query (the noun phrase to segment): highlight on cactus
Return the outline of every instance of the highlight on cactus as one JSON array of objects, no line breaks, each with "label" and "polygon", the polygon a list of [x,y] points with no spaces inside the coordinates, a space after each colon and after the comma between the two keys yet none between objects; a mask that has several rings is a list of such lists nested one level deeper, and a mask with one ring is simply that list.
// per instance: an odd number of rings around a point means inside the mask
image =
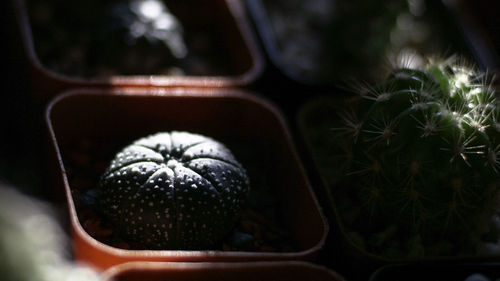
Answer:
[{"label": "highlight on cactus", "polygon": [[344,202],[338,202],[339,209],[350,210],[344,215],[340,212],[347,233],[354,244],[370,252],[392,258],[468,254],[475,254],[489,244],[499,246],[500,228],[491,224],[500,203],[500,110],[491,79],[457,57],[430,60],[418,67],[395,66],[386,80],[374,86],[357,86],[357,99],[338,111],[339,124],[330,129],[338,152],[343,161],[341,182],[339,194],[346,194],[349,199]]},{"label": "highlight on cactus", "polygon": [[100,180],[98,203],[102,212],[111,222],[122,237],[142,243],[150,249],[188,250],[213,248],[219,242],[231,231],[242,208],[246,201],[249,190],[249,180],[245,170],[226,146],[216,140],[202,135],[187,132],[174,131],[157,133],[137,140],[117,153]]}]

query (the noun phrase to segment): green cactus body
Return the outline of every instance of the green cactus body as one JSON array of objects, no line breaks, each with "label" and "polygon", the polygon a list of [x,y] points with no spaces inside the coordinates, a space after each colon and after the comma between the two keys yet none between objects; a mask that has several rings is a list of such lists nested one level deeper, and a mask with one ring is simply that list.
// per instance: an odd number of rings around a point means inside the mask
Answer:
[{"label": "green cactus body", "polygon": [[209,249],[215,247],[231,230],[248,195],[249,183],[245,170],[229,150],[221,143],[202,135],[176,131],[155,134],[138,140],[126,147],[115,156],[100,182],[99,206],[103,213],[113,224],[120,235],[143,244],[150,249]]},{"label": "green cactus body", "polygon": [[347,154],[348,163],[344,170],[347,192],[362,202],[363,214],[356,219],[370,225],[385,225],[396,224],[400,230],[406,233],[417,233],[423,242],[442,239],[456,241],[463,238],[478,239],[484,230],[480,225],[493,214],[498,205],[499,175],[500,166],[499,111],[494,91],[486,81],[485,76],[462,64],[450,61],[429,63],[420,69],[396,68],[385,82],[361,92],[361,99],[353,107],[343,110],[339,116],[343,125],[335,129],[336,141]]}]

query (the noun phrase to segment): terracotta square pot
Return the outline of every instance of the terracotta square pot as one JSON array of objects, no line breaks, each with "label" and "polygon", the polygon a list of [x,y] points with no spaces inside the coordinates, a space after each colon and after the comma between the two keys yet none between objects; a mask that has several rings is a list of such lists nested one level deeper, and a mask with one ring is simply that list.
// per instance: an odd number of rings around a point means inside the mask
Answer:
[{"label": "terracotta square pot", "polygon": [[324,267],[305,262],[259,262],[237,263],[168,263],[132,262],[115,266],[104,272],[103,276],[104,280],[128,281],[141,280],[161,281],[166,280],[176,281],[177,280],[239,280],[243,281],[258,280],[277,280],[275,281],[296,280],[327,281],[344,280],[339,274]]},{"label": "terracotta square pot", "polygon": [[[54,99],[47,108],[46,117],[50,140],[54,150],[53,156],[57,166],[55,183],[65,195],[69,213],[76,259],[89,262],[102,269],[127,261],[236,261],[269,260],[314,260],[325,241],[328,227],[297,155],[285,122],[277,109],[265,101],[253,95],[235,90],[178,88],[157,90],[135,89],[110,91],[85,89],[67,92]],[[227,144],[247,169],[251,182],[258,185],[264,184],[275,196],[274,208],[279,215],[279,220],[289,232],[294,245],[292,249],[284,248],[280,250],[267,249],[246,251],[242,250],[184,251],[131,250],[109,245],[90,235],[82,226],[85,212],[79,209],[79,194],[83,189],[96,186],[99,175],[116,152],[131,141],[155,132],[181,130],[206,135]],[[92,147],[86,151],[74,150],[77,146]],[[89,167],[94,171],[88,173]]]},{"label": "terracotta square pot", "polygon": [[[239,1],[228,0],[210,1],[163,1],[169,14],[173,15],[182,26],[183,36],[191,39],[184,41],[188,56],[174,60],[166,60],[164,67],[174,67],[186,73],[182,75],[176,71],[165,74],[157,69],[150,73],[146,67],[139,73],[125,73],[121,70],[115,69],[117,63],[138,55],[135,64],[141,66],[156,60],[161,61],[159,55],[168,52],[152,51],[152,47],[120,53],[127,48],[124,39],[111,33],[107,35],[99,35],[102,29],[108,28],[113,32],[117,22],[107,22],[115,10],[123,9],[123,7],[114,7],[104,17],[108,20],[98,24],[108,25],[95,27],[94,14],[104,13],[105,7],[98,6],[92,10],[92,3],[86,4],[87,14],[83,15],[83,11],[76,11],[73,20],[71,11],[62,14],[54,11],[54,5],[45,2],[36,14],[42,19],[38,25],[30,10],[30,4],[34,6],[34,1],[13,0],[16,15],[25,52],[28,59],[30,78],[35,94],[45,101],[61,91],[77,87],[166,86],[188,86],[210,87],[245,86],[255,80],[261,73],[263,66],[263,60],[256,44],[253,32],[249,25],[243,6]],[[94,69],[112,56],[117,56],[118,62],[111,61],[105,67],[109,70],[99,72]],[[90,35],[76,35],[72,40],[70,36],[88,27],[99,29]],[[61,50],[51,50],[52,58],[49,64],[48,55],[41,55],[41,49],[53,48],[56,42]],[[84,71],[75,70],[70,73],[60,66],[63,62],[71,67],[79,64]],[[104,45],[116,41],[114,49],[107,50]],[[85,28],[79,27],[80,21],[87,21]],[[75,51],[66,51],[67,46],[72,46]],[[69,19],[62,20],[57,17],[65,15]],[[138,67],[132,67],[128,72],[135,71]],[[215,70],[224,66],[225,71]],[[49,16],[50,21],[41,21]],[[211,66],[200,69],[200,65]],[[98,66],[89,65],[93,62]],[[186,64],[190,66],[188,72]],[[199,60],[194,63],[190,60]],[[152,25],[156,23],[145,23]]]}]

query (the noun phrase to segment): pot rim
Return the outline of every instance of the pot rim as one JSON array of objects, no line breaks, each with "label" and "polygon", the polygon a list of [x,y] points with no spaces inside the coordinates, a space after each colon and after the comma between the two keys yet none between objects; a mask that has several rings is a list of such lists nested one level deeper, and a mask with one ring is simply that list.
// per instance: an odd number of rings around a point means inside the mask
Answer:
[{"label": "pot rim", "polygon": [[344,280],[343,277],[333,270],[322,265],[301,261],[262,261],[240,262],[229,263],[219,262],[201,262],[197,263],[181,262],[128,262],[116,265],[104,271],[101,276],[102,276],[104,280],[112,279],[120,274],[128,272],[135,269],[146,270],[154,272],[159,272],[172,271],[174,272],[190,270],[198,271],[213,270],[223,270],[229,268],[240,271],[246,272],[250,272],[261,269],[277,269],[284,270],[296,267],[309,271],[316,271],[323,272],[329,276],[333,280]]}]

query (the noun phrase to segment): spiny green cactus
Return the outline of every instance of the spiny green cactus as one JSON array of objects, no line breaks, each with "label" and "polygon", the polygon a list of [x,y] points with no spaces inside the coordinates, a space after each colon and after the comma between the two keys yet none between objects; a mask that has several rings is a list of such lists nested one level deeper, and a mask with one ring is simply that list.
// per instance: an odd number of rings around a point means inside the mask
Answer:
[{"label": "spiny green cactus", "polygon": [[54,208],[50,203],[24,193],[19,192],[18,187],[10,185],[0,181],[0,271],[3,275],[1,280],[8,281],[61,281],[65,280],[96,281],[102,280],[95,269],[72,260],[68,249],[70,245],[68,237],[59,221]]},{"label": "spiny green cactus", "polygon": [[247,198],[249,187],[249,182],[245,170],[229,150],[222,144],[208,137],[193,133],[173,131],[158,133],[135,141],[117,154],[101,178],[99,193],[99,205],[102,212],[112,223],[121,236],[143,244],[150,249],[185,250],[214,248],[233,228],[240,211]]},{"label": "spiny green cactus", "polygon": [[[347,225],[358,225],[357,233],[371,233],[367,249],[377,251],[391,247],[384,243],[398,235],[406,235],[422,245],[443,241],[462,243],[466,240],[478,240],[485,230],[482,226],[495,211],[499,205],[500,175],[500,112],[495,92],[486,76],[456,58],[430,61],[422,67],[412,68],[405,66],[395,68],[386,80],[374,87],[360,87],[359,92],[361,98],[338,114],[342,125],[334,129],[336,142],[345,153],[344,180],[345,192],[362,203],[362,212],[353,219]],[[428,255],[423,248],[411,255]]]}]

